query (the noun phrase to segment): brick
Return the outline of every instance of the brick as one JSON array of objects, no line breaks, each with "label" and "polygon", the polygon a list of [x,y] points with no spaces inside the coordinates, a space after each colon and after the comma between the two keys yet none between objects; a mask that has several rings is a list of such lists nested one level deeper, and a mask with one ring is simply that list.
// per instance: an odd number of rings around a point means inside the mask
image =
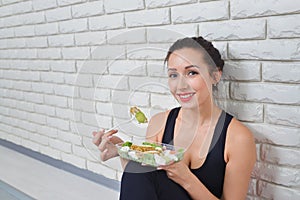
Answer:
[{"label": "brick", "polygon": [[73,99],[73,104],[72,109],[80,111],[91,112],[95,112],[95,110],[94,101],[81,99]]},{"label": "brick", "polygon": [[259,62],[244,61],[240,62],[227,61],[229,62],[225,62],[225,65],[223,71],[223,75],[222,75],[225,80],[229,80],[248,81],[260,81],[261,79],[261,74],[260,76],[261,71],[261,67]]},{"label": "brick", "polygon": [[199,22],[217,20],[222,20],[227,19],[229,18],[228,7],[228,2],[226,1],[214,1],[212,2],[197,3],[193,4],[180,6],[176,7],[172,7],[171,10],[172,15],[171,18],[173,23],[184,23]]},{"label": "brick", "polygon": [[72,18],[71,12],[71,8],[69,7],[61,7],[63,8],[58,8],[46,11],[45,10],[45,15],[47,22],[51,22],[58,21],[67,20]]},{"label": "brick", "polygon": [[32,2],[20,2],[20,3],[8,5],[6,6],[2,6],[0,9],[0,15],[1,17],[5,16],[12,15],[20,14],[32,11]]},{"label": "brick", "polygon": [[54,94],[61,96],[72,97],[74,97],[74,86],[64,85],[54,85],[53,87],[54,91]]},{"label": "brick", "polygon": [[134,91],[130,96],[128,100],[130,101],[128,101],[130,105],[133,105],[141,107],[149,106],[150,104],[150,94],[142,92],[138,92]]},{"label": "brick", "polygon": [[59,22],[59,29],[61,33],[71,33],[80,32],[88,30],[88,23],[87,19],[81,18],[83,19],[74,19],[66,21]]},{"label": "brick", "polygon": [[224,100],[226,101],[219,101],[218,103],[219,105],[222,109],[227,111],[233,115],[233,116],[242,121],[251,122],[262,122],[263,120],[263,105],[258,103],[253,103],[239,102]]},{"label": "brick", "polygon": [[67,98],[65,97],[58,96],[48,95],[44,95],[44,101],[46,105],[56,106],[61,107],[67,107]]},{"label": "brick", "polygon": [[137,27],[142,26],[159,25],[170,24],[170,14],[169,9],[156,9],[154,10],[147,10],[125,13],[125,22],[127,27]]},{"label": "brick", "polygon": [[29,36],[34,36],[35,34],[35,30],[33,25],[29,25],[31,26],[26,26],[16,27],[14,31],[15,31],[15,36],[20,37],[18,36],[22,37]]},{"label": "brick", "polygon": [[[18,109],[30,112],[34,112],[34,104],[30,102],[20,101],[14,106],[16,106],[17,109],[18,107]],[[15,101],[9,100],[12,101],[11,104],[15,105],[14,104],[12,103]]]},{"label": "brick", "polygon": [[299,106],[292,106],[272,105],[267,105],[265,109],[265,119],[268,123],[282,125],[297,127],[299,127],[300,125],[299,116],[300,118],[300,110]]},{"label": "brick", "polygon": [[130,0],[125,2],[121,2],[117,0],[108,0],[110,1],[105,1],[105,9],[106,13],[113,13],[118,12],[131,11],[144,9],[144,1],[142,0]]},{"label": "brick", "polygon": [[56,0],[50,0],[46,1],[42,0],[33,0],[32,3],[33,9],[36,10],[43,10],[57,7],[57,5]]},{"label": "brick", "polygon": [[98,78],[100,79],[96,79],[95,83],[97,83],[96,87],[98,88],[109,89],[113,89],[126,90],[128,89],[128,85],[127,80],[128,82],[128,77],[124,76],[112,75],[104,75],[100,77]]},{"label": "brick", "polygon": [[[57,61],[51,61],[50,63],[50,67],[52,71],[57,72],[76,72],[76,68],[75,61],[72,61],[61,60]],[[61,80],[61,76],[60,75],[59,80]]]},{"label": "brick", "polygon": [[164,65],[162,61],[148,61],[147,64],[147,71],[149,76],[154,77],[163,77],[163,78],[167,77],[167,67],[165,66]]},{"label": "brick", "polygon": [[0,31],[0,38],[7,38],[15,36],[14,35],[14,28],[3,28],[5,29],[1,28]]},{"label": "brick", "polygon": [[62,108],[56,107],[55,109],[55,113],[56,117],[57,117],[67,120],[75,120],[76,118],[75,116],[75,112],[69,108]]},{"label": "brick", "polygon": [[92,152],[83,145],[72,145],[73,156],[74,155],[84,159],[91,160],[96,160],[94,159],[96,156],[92,154]]},{"label": "brick", "polygon": [[267,145],[263,144],[262,147],[261,152],[261,157],[262,161],[267,162],[278,165],[292,166],[295,167],[300,165],[300,161],[299,159],[300,155],[300,151],[296,149],[288,149],[283,147],[279,147],[270,145]]},{"label": "brick", "polygon": [[79,87],[79,97],[83,98],[81,99],[94,100],[95,98],[95,88]]},{"label": "brick", "polygon": [[262,181],[259,181],[258,187],[259,189],[258,195],[263,198],[270,199],[278,200],[285,199],[290,199],[290,200],[294,199],[298,199],[300,198],[300,194],[299,190],[286,187],[279,185],[274,184]]},{"label": "brick", "polygon": [[263,163],[259,163],[258,168],[258,172],[256,172],[256,176],[263,180],[270,182],[279,184],[285,186],[292,187],[294,186],[295,187],[299,186],[299,174],[297,169],[295,168],[289,168],[281,166],[281,167],[274,165]]},{"label": "brick", "polygon": [[[266,23],[264,19],[247,19],[245,20],[237,20],[231,21],[217,22],[213,22],[203,23],[199,25],[199,34],[208,40],[230,40],[253,39],[265,39],[266,33],[266,27],[265,29]],[[248,28],[251,27],[251,29]]]},{"label": "brick", "polygon": [[105,74],[103,73],[107,72],[107,63],[106,61],[94,60],[87,60],[85,61],[77,61],[76,64],[77,69],[80,74]]},{"label": "brick", "polygon": [[90,57],[90,48],[88,47],[72,47],[68,48],[62,48],[62,57],[65,59],[86,59]]},{"label": "brick", "polygon": [[57,4],[60,6],[70,5],[79,3],[87,1],[85,0],[57,0]]},{"label": "brick", "polygon": [[168,25],[161,27],[151,27],[147,28],[147,40],[151,43],[167,43],[174,42],[180,38],[189,37],[193,37],[197,35],[198,26],[195,24],[177,24],[175,25]]},{"label": "brick", "polygon": [[128,104],[129,102],[130,97],[132,93],[131,91],[117,90],[113,90],[111,94],[112,94],[112,100],[111,98],[112,103],[115,103]]},{"label": "brick", "polygon": [[49,83],[36,82],[32,82],[34,83],[31,83],[32,87],[32,91],[35,92],[43,93],[48,94],[53,94],[53,85]]},{"label": "brick", "polygon": [[55,117],[51,117],[47,116],[47,125],[63,130],[67,131],[68,130],[70,129],[69,125],[69,121],[61,119]]},{"label": "brick", "polygon": [[27,101],[35,103],[43,103],[43,95],[41,94],[36,93],[32,93],[28,92],[29,93],[24,93],[24,100]]},{"label": "brick", "polygon": [[123,28],[125,26],[124,23],[124,15],[122,14],[113,14],[111,15],[106,15],[94,17],[89,18],[89,22],[88,20],[90,30],[107,30]]},{"label": "brick", "polygon": [[298,128],[288,127],[278,125],[266,124],[250,124],[250,123],[246,125],[251,129],[255,136],[255,138],[258,142],[263,143],[272,144],[282,146],[300,147],[300,136]]},{"label": "brick", "polygon": [[129,29],[119,30],[113,30],[107,31],[107,40],[109,44],[128,44],[141,43],[145,43],[146,41],[146,30],[142,28],[137,28],[139,29],[133,29],[127,30]]},{"label": "brick", "polygon": [[134,91],[147,92],[151,92],[161,94],[168,94],[169,92],[169,90],[166,78],[162,78],[146,77],[129,77],[129,84],[130,90]]},{"label": "brick", "polygon": [[99,122],[103,124],[110,124],[111,122],[111,117],[103,116],[101,116],[98,118],[102,120],[98,121],[97,121],[98,116],[97,115],[96,113],[91,113],[81,112],[81,121],[86,124],[89,125],[93,126],[97,126],[97,123]]},{"label": "brick", "polygon": [[29,139],[36,143],[40,144],[41,146],[46,145],[48,145],[49,138],[45,136],[37,134],[30,134],[29,137]]},{"label": "brick", "polygon": [[71,133],[69,132],[67,132],[59,130],[58,133],[58,138],[63,141],[73,144],[77,145],[81,145],[82,144],[82,140],[80,135]]},{"label": "brick", "polygon": [[106,177],[111,179],[115,179],[116,177],[116,172],[115,170],[110,168],[105,165],[102,165],[102,164],[89,161],[87,161],[87,166],[88,170],[92,171],[92,172],[100,174]]},{"label": "brick", "polygon": [[34,112],[41,114],[50,116],[54,116],[55,114],[55,107],[47,105],[39,104],[35,104],[34,107]]},{"label": "brick", "polygon": [[34,24],[43,23],[47,20],[45,20],[44,12],[32,12],[30,13],[19,15],[16,16],[18,20],[19,21],[23,24],[21,25],[27,24],[25,25]]},{"label": "brick", "polygon": [[47,123],[46,120],[46,116],[41,114],[33,113],[28,113],[27,116],[28,117],[27,120],[31,122],[36,123],[43,125],[45,125]]},{"label": "brick", "polygon": [[98,101],[104,102],[108,102],[111,101],[111,94],[109,89],[105,89],[95,88],[94,99]]},{"label": "brick", "polygon": [[300,15],[293,15],[289,16],[283,16],[271,18],[268,19],[268,34],[269,38],[291,38],[300,37],[300,26],[298,22],[300,18]]},{"label": "brick", "polygon": [[8,27],[22,25],[22,20],[20,20],[20,16],[18,14],[17,16],[13,15],[15,16],[10,16],[2,18],[2,27]]},{"label": "brick", "polygon": [[57,34],[59,32],[58,29],[58,24],[56,23],[46,23],[48,24],[43,24],[35,25],[35,34],[38,35],[50,35]]},{"label": "brick", "polygon": [[153,0],[145,0],[145,4],[147,8],[155,8],[171,6],[179,5],[183,4],[194,3],[198,1],[194,0],[171,0],[167,1]]},{"label": "brick", "polygon": [[153,94],[152,93],[150,103],[151,101],[151,107],[162,109],[170,109],[176,106],[178,106],[178,103],[172,95],[165,95],[157,94]]},{"label": "brick", "polygon": [[125,53],[126,51],[125,46],[119,45],[104,45],[102,46],[92,47],[91,49],[91,53],[92,59],[109,60],[121,59],[125,59],[126,54]]},{"label": "brick", "polygon": [[244,41],[234,42],[234,41],[229,43],[229,57],[232,59],[253,59],[274,60],[300,60],[300,50],[298,47],[300,43],[300,40],[265,40],[263,41]]},{"label": "brick", "polygon": [[213,95],[215,99],[219,100],[224,99],[222,100],[230,99],[229,90],[230,92],[230,84],[229,82],[221,81],[217,84],[217,90],[213,91]]},{"label": "brick", "polygon": [[71,144],[61,141],[57,139],[50,138],[49,141],[49,146],[62,152],[65,152],[70,153],[71,151]]},{"label": "brick", "polygon": [[37,58],[44,59],[61,59],[62,55],[61,57],[61,49],[57,48],[48,48],[44,49],[38,49],[37,52]]},{"label": "brick", "polygon": [[138,44],[134,44],[136,45],[128,45],[127,48],[127,56],[129,59],[144,60],[163,60],[165,57],[170,45],[168,44],[144,44],[142,45]]},{"label": "brick", "polygon": [[78,74],[76,78],[76,83],[75,81],[74,85],[79,86],[88,87],[92,87],[93,85],[93,75],[89,74]]},{"label": "brick", "polygon": [[[231,16],[233,19],[242,18],[257,17],[264,16],[277,15],[295,13],[299,13],[300,11],[300,2],[296,2],[292,0],[281,1],[275,0],[252,0],[245,2],[241,0],[231,0]],[[256,5],[254,6],[248,6],[250,5]]]},{"label": "brick", "polygon": [[[75,122],[77,123],[73,123],[72,128],[74,132],[75,130],[74,134],[76,134],[82,137],[83,145],[84,143],[87,147],[91,147],[95,148],[95,145],[91,142],[92,140],[92,132],[96,130],[99,130],[99,127],[87,125],[80,122]],[[88,139],[88,143],[87,140],[87,139]],[[87,137],[89,138],[85,138]]]},{"label": "brick", "polygon": [[113,62],[108,66],[109,73],[112,74],[128,76],[129,75],[141,76],[145,76],[147,72],[146,71],[146,63],[143,61],[125,60],[117,60]]},{"label": "brick", "polygon": [[99,32],[92,32],[76,33],[75,36],[75,41],[76,45],[80,45],[78,46],[85,45],[101,45],[106,43],[106,34],[107,33],[98,31]]},{"label": "brick", "polygon": [[26,38],[25,45],[28,48],[43,48],[48,47],[48,45],[47,38],[45,37],[34,37],[32,38]]},{"label": "brick", "polygon": [[291,85],[260,83],[232,83],[231,86],[231,96],[233,99],[245,101],[263,102],[268,103],[292,104],[300,104],[300,96],[298,91],[300,91],[300,86],[298,85]]},{"label": "brick", "polygon": [[10,4],[20,2],[23,0],[2,0],[2,4],[5,5],[6,4]]},{"label": "brick", "polygon": [[74,46],[75,42],[74,41],[74,35],[72,34],[62,34],[64,35],[59,35],[49,36],[48,38],[48,42],[50,47],[59,47]]},{"label": "brick", "polygon": [[278,63],[272,62],[270,63],[263,63],[262,68],[262,78],[264,81],[277,82],[299,83],[300,83],[300,63]]},{"label": "brick", "polygon": [[64,82],[64,78],[63,73],[55,72],[42,72],[40,73],[41,79],[42,82],[59,83],[63,83]]},{"label": "brick", "polygon": [[72,6],[72,15],[74,18],[81,17],[87,17],[95,15],[100,15],[104,14],[103,3],[103,1],[95,1],[93,2],[89,2],[82,4]]}]

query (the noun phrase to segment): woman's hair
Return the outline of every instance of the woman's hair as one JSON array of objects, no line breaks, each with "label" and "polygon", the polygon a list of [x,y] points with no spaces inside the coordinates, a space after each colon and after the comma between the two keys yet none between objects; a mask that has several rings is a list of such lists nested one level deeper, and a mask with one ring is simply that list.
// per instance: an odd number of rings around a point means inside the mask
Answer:
[{"label": "woman's hair", "polygon": [[223,69],[224,64],[224,60],[222,59],[220,54],[218,50],[212,44],[212,43],[206,40],[202,37],[190,37],[192,38],[187,37],[187,38],[180,39],[175,42],[169,49],[166,57],[164,61],[165,63],[168,62],[170,56],[174,51],[179,50],[185,48],[191,48],[203,52],[203,57],[206,62],[209,66],[209,71],[212,76],[212,72],[218,70],[222,71]]}]

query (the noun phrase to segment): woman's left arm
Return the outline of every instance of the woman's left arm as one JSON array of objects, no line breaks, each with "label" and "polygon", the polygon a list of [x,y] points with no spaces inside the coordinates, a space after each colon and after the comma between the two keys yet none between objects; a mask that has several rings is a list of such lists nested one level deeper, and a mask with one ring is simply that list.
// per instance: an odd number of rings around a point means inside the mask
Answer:
[{"label": "woman's left arm", "polygon": [[[237,120],[233,119],[228,128],[227,135],[225,152],[225,159],[227,163],[225,174],[223,191],[223,195],[222,199],[228,200],[245,200],[248,189],[249,182],[252,170],[256,160],[256,149],[253,136],[251,132],[243,125]],[[166,170],[168,177],[179,184],[188,192],[192,199],[197,200],[217,200],[218,198],[213,195],[201,182],[190,170],[187,165],[183,162],[179,162],[171,165],[160,168]]]},{"label": "woman's left arm", "polygon": [[226,149],[225,147],[226,152],[225,154],[227,158],[227,164],[225,174],[224,184],[223,191],[223,199],[237,200],[241,200],[246,198],[247,193],[249,185],[250,178],[256,161],[256,148],[254,138],[252,134],[249,129],[236,119],[233,119],[228,128],[227,134]]}]

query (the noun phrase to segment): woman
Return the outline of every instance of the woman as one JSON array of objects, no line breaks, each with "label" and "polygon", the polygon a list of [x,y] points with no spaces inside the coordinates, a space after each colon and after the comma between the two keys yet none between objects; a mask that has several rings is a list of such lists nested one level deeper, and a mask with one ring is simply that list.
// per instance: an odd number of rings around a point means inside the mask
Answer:
[{"label": "woman", "polygon": [[[224,63],[218,51],[212,44],[201,37],[185,38],[177,41],[171,46],[165,59],[168,69],[168,83],[171,92],[181,106],[170,111],[163,112],[153,116],[149,123],[147,131],[147,139],[159,142],[170,143],[176,146],[186,146],[186,151],[182,161],[165,166],[160,166],[156,171],[146,166],[142,167],[134,162],[121,161],[126,169],[122,176],[120,199],[134,199],[152,200],[175,199],[183,200],[188,199],[219,199],[240,200],[246,198],[250,177],[256,158],[254,138],[248,129],[236,119],[216,106],[214,102],[212,93],[221,77]],[[123,141],[119,138],[113,135],[118,131],[114,130],[107,133],[103,131],[94,132],[94,142],[101,152],[101,160],[107,160],[118,155],[113,144]]]}]

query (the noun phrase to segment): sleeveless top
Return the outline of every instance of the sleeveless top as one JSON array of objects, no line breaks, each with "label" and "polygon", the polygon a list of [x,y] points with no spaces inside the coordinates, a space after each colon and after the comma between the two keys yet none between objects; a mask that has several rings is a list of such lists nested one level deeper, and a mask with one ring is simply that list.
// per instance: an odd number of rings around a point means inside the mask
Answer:
[{"label": "sleeveless top", "polygon": [[[144,167],[137,163],[130,161],[127,165],[123,174],[121,184],[120,200],[134,199],[153,200],[167,200],[171,199],[186,200],[191,200],[191,198],[187,192],[180,185],[169,179],[164,170],[157,170],[154,168],[148,166]],[[227,113],[222,111],[215,128],[213,137],[209,149],[209,151],[202,166],[196,169],[190,169],[193,174],[199,179],[212,194],[219,198],[221,198],[223,191],[223,186],[225,173],[226,163],[224,160],[224,151],[227,129],[233,117]],[[180,106],[171,110],[168,116],[163,136],[162,143],[173,144],[174,130],[177,116],[180,110]]]}]

